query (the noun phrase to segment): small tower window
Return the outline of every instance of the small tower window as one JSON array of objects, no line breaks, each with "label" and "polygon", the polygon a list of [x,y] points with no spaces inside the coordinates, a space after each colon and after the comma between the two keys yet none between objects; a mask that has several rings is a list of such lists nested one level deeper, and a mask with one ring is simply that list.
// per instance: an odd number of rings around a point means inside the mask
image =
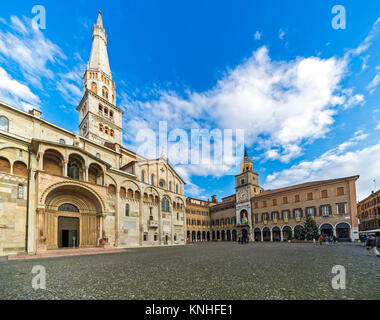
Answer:
[{"label": "small tower window", "polygon": [[61,144],[65,144],[65,140],[64,139],[60,139],[59,142]]},{"label": "small tower window", "polygon": [[104,108],[104,114],[107,115],[108,115],[108,109],[106,108]]},{"label": "small tower window", "polygon": [[6,117],[2,116],[0,118],[0,130],[8,132],[9,130],[9,121]]},{"label": "small tower window", "polygon": [[103,113],[101,112],[103,112],[103,108],[102,105],[99,105],[99,112]]},{"label": "small tower window", "polygon": [[102,132],[103,132],[103,125],[101,124],[99,124],[99,131]]},{"label": "small tower window", "polygon": [[113,137],[114,137],[114,130],[111,129],[110,132],[110,136]]},{"label": "small tower window", "polygon": [[24,188],[22,184],[21,184],[19,185],[18,186],[18,199],[23,199],[24,197]]},{"label": "small tower window", "polygon": [[113,118],[113,111],[110,111],[109,114],[110,117]]},{"label": "small tower window", "polygon": [[99,159],[101,159],[101,157],[100,153],[96,153],[96,157]]},{"label": "small tower window", "polygon": [[105,134],[109,135],[107,134],[109,134],[109,130],[108,127],[105,127]]},{"label": "small tower window", "polygon": [[91,87],[91,91],[96,94],[97,94],[97,86],[95,82],[92,82]]}]

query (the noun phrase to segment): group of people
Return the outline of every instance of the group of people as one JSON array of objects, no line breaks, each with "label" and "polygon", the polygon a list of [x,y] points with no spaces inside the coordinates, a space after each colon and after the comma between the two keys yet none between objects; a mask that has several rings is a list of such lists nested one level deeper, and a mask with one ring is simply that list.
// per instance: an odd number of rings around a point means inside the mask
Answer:
[{"label": "group of people", "polygon": [[249,237],[239,237],[238,239],[238,243],[241,244],[249,243]]},{"label": "group of people", "polygon": [[319,237],[316,237],[314,238],[314,242],[317,246],[318,242],[321,246],[324,242],[327,245],[336,245],[337,241],[337,238],[333,235],[320,235]]}]

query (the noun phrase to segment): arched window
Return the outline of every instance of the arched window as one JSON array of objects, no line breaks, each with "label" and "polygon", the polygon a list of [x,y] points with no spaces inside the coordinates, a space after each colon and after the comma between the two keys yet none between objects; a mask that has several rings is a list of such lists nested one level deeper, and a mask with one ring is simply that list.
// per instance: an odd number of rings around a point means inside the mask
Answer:
[{"label": "arched window", "polygon": [[103,132],[103,125],[101,124],[99,124],[99,131],[102,132]]},{"label": "arched window", "polygon": [[113,111],[110,111],[109,114],[110,117],[113,118]]},{"label": "arched window", "polygon": [[10,173],[11,167],[10,162],[8,161],[9,160],[3,157],[0,157],[0,172]]},{"label": "arched window", "polygon": [[121,187],[120,190],[120,197],[125,198],[126,196],[126,189],[123,187]]},{"label": "arched window", "polygon": [[154,174],[152,174],[151,177],[151,184],[154,185]]},{"label": "arched window", "polygon": [[176,186],[176,193],[179,193],[179,187],[177,183]]},{"label": "arched window", "polygon": [[59,206],[58,211],[61,212],[72,212],[79,213],[79,209],[75,206],[71,204],[67,203],[65,204],[61,204],[63,205]]},{"label": "arched window", "polygon": [[102,105],[99,104],[99,112],[102,113],[103,112],[103,108]]},{"label": "arched window", "polygon": [[108,108],[104,108],[104,114],[108,116]]},{"label": "arched window", "polygon": [[169,185],[169,191],[172,191],[172,183],[170,180]]},{"label": "arched window", "polygon": [[162,180],[160,180],[159,183],[160,188],[164,188],[165,184],[166,183]]},{"label": "arched window", "polygon": [[141,181],[144,182],[145,182],[145,172],[143,169],[141,176]]},{"label": "arched window", "polygon": [[170,212],[170,207],[169,200],[167,198],[163,198],[161,202],[161,210],[166,212]]},{"label": "arched window", "polygon": [[96,153],[96,157],[99,159],[101,159],[101,157],[100,153]]},{"label": "arched window", "polygon": [[108,100],[108,89],[105,87],[103,87],[102,90],[102,95],[104,99]]},{"label": "arched window", "polygon": [[13,166],[13,174],[26,177],[28,174],[27,165],[20,161],[16,161]]},{"label": "arched window", "polygon": [[111,129],[110,132],[110,136],[113,137],[114,137],[114,130]]},{"label": "arched window", "polygon": [[95,82],[92,82],[91,85],[91,91],[96,94],[97,94],[97,86]]},{"label": "arched window", "polygon": [[9,130],[9,121],[6,117],[2,116],[0,118],[0,130],[8,132]]},{"label": "arched window", "polygon": [[61,144],[65,144],[65,140],[64,139],[60,139],[59,142]]},{"label": "arched window", "polygon": [[107,134],[108,136],[109,131],[108,127],[105,127],[105,131],[104,129],[105,134]]},{"label": "arched window", "polygon": [[125,209],[125,216],[129,216],[129,204],[126,204]]}]

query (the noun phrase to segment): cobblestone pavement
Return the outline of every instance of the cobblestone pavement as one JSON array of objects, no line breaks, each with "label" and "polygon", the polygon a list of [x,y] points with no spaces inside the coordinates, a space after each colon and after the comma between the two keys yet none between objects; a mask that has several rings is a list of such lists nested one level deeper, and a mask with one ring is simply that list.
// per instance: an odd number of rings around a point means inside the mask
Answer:
[{"label": "cobblestone pavement", "polygon": [[[266,243],[256,243],[241,245],[237,243],[215,243],[191,244],[186,246],[132,249],[124,253],[87,256],[63,257],[48,259],[0,262],[0,299],[190,299],[333,299],[380,299],[380,258],[366,256],[366,248],[351,244],[340,244],[335,247],[317,246],[312,244]],[[331,285],[333,265],[344,265],[347,277],[346,290],[334,290]],[[46,290],[33,290],[31,284],[33,275],[31,271],[34,265],[43,265],[46,269]]]}]

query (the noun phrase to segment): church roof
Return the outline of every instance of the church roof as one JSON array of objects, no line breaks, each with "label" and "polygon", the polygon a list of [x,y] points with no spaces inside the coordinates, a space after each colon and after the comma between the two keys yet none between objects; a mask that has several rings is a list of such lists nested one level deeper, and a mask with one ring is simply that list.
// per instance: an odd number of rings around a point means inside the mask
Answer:
[{"label": "church roof", "polygon": [[248,155],[247,149],[245,146],[244,156],[244,160],[243,158],[244,163],[250,162],[250,163],[254,162],[252,160]]}]

